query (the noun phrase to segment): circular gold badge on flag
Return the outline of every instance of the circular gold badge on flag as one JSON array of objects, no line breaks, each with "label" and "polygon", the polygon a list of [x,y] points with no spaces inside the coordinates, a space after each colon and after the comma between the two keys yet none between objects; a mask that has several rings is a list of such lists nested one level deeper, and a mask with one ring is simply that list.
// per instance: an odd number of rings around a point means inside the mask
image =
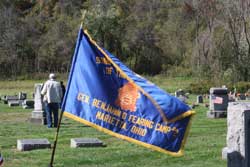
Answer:
[{"label": "circular gold badge on flag", "polygon": [[117,106],[121,107],[122,110],[128,110],[132,112],[135,112],[136,110],[136,104],[138,97],[139,99],[139,94],[138,89],[133,83],[129,82],[128,81],[123,87],[119,88],[118,92],[118,96],[115,103]]}]

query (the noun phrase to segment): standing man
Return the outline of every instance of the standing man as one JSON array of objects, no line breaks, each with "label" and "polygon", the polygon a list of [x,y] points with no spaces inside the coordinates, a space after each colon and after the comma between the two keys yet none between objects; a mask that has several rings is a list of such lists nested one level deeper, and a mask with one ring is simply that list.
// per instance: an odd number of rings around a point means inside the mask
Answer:
[{"label": "standing man", "polygon": [[49,80],[46,81],[42,89],[41,93],[44,97],[45,109],[46,113],[47,123],[48,128],[52,128],[52,115],[53,113],[54,123],[54,127],[57,127],[58,123],[58,114],[59,106],[61,102],[62,96],[62,91],[60,83],[55,80],[56,78],[55,74],[53,73],[52,72],[49,76]]}]

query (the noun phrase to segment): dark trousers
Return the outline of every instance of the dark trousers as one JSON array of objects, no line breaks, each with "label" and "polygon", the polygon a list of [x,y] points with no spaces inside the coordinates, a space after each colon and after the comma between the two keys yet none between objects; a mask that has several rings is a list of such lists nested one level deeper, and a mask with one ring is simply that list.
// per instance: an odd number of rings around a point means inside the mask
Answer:
[{"label": "dark trousers", "polygon": [[48,128],[51,128],[52,126],[52,115],[53,113],[54,123],[54,127],[57,127],[58,123],[58,116],[59,104],[57,103],[45,103],[45,108],[46,114],[47,124]]}]

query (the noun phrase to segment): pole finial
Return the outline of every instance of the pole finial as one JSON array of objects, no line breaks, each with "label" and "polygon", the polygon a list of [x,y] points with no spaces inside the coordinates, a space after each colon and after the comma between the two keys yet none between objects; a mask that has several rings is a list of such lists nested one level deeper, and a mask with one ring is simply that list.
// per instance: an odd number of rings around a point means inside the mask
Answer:
[{"label": "pole finial", "polygon": [[87,10],[83,9],[85,10],[81,10],[82,15],[81,20],[81,29],[83,25],[83,24],[86,14]]}]

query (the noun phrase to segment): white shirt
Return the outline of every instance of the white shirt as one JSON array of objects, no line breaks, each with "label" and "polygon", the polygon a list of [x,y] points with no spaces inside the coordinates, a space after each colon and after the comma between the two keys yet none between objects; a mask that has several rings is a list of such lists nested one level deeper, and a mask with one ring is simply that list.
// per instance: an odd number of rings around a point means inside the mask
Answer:
[{"label": "white shirt", "polygon": [[51,79],[47,81],[46,81],[42,89],[41,94],[44,95],[44,101],[47,101],[49,103],[60,103],[61,101],[62,95],[62,91],[60,83],[52,79]]}]

